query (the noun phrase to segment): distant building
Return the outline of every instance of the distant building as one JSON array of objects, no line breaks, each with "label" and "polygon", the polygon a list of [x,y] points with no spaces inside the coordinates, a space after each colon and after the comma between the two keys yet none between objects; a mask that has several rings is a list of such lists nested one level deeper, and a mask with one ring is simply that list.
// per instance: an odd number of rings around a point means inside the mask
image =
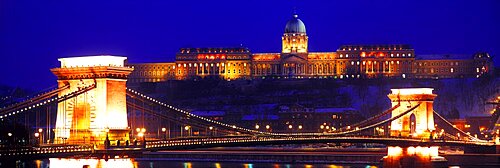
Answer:
[{"label": "distant building", "polygon": [[445,55],[426,55],[416,56],[413,48],[409,45],[396,44],[374,45],[343,45],[335,51],[327,52],[310,52],[308,46],[308,37],[306,31],[305,24],[299,19],[297,14],[293,14],[292,18],[286,23],[284,33],[282,37],[282,49],[280,53],[253,53],[247,48],[242,47],[234,48],[181,48],[176,55],[176,61],[169,63],[156,63],[128,64],[136,69],[129,77],[129,83],[150,82],[159,82],[169,80],[182,80],[204,78],[219,78],[229,80],[239,79],[272,78],[284,79],[289,78],[336,78],[340,79],[361,78],[423,78],[427,79],[450,78],[479,77],[490,72],[492,67],[492,59],[488,53],[478,53],[472,56],[460,57]]},{"label": "distant building", "polygon": [[225,111],[209,111],[211,110],[205,111],[197,110],[195,111],[191,111],[190,113],[192,114],[216,121],[223,121],[226,114]]},{"label": "distant building", "polygon": [[363,120],[364,119],[356,109],[352,108],[335,108],[331,107],[313,108],[307,107],[297,104],[290,105],[284,105],[280,106],[278,112],[279,118],[278,128],[287,132],[303,131],[304,132],[326,132],[333,131],[342,127],[345,127]]},{"label": "distant building", "polygon": [[487,131],[491,124],[491,116],[470,116],[472,117],[467,117],[464,119],[454,119],[450,120],[450,123],[452,123],[454,127],[455,127],[473,136],[477,136],[477,137],[482,139],[485,138],[489,138],[484,136],[488,135]]}]

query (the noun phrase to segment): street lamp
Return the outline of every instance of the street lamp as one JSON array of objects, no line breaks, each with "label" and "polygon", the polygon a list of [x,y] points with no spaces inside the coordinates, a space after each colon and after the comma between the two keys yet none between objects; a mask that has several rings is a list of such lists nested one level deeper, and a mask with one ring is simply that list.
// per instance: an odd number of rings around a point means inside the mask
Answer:
[{"label": "street lamp", "polygon": [[260,127],[257,123],[255,126],[255,130],[256,128],[258,130]]},{"label": "street lamp", "polygon": [[294,127],[290,124],[289,126],[288,124],[288,128],[291,129]]},{"label": "street lamp", "polygon": [[40,144],[41,142],[40,137],[40,133],[37,132],[34,134],[35,138],[39,141],[35,144]]},{"label": "street lamp", "polygon": [[162,130],[164,137],[165,140],[166,138],[166,128],[163,127],[161,130]]},{"label": "street lamp", "polygon": [[43,133],[42,135],[43,129],[41,128],[39,128],[38,131],[40,137],[40,141],[39,139],[40,143],[43,143]]},{"label": "street lamp", "polygon": [[299,125],[298,128],[300,130],[303,128],[302,125]]},{"label": "street lamp", "polygon": [[183,128],[187,131],[189,137],[190,135],[191,137],[190,130],[190,126],[188,125]]},{"label": "street lamp", "polygon": [[270,129],[270,125],[266,125],[266,129],[269,130]]}]

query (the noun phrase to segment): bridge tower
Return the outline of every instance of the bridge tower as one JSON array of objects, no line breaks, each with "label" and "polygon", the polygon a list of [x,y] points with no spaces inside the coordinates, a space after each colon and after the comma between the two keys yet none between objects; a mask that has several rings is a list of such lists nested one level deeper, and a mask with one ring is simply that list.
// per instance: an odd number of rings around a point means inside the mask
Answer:
[{"label": "bridge tower", "polygon": [[126,83],[127,77],[133,70],[133,68],[125,67],[124,64],[126,57],[111,56],[88,56],[84,57],[59,58],[62,67],[50,69],[58,78],[57,82],[59,87],[69,85],[70,87],[59,93],[59,97],[79,90],[89,90],[84,93],[77,96],[58,103],[55,133],[55,143],[80,144],[84,143],[103,144],[107,138],[112,142],[119,140],[123,142],[129,139],[129,130],[126,107]]},{"label": "bridge tower", "polygon": [[420,104],[417,108],[397,119],[391,122],[390,129],[390,135],[393,136],[412,137],[429,138],[431,132],[435,130],[433,114],[433,103],[434,99],[437,95],[432,93],[433,89],[431,88],[407,88],[403,89],[391,89],[392,93],[387,96],[391,99],[393,107],[400,103],[400,106],[392,111],[392,117],[396,116],[419,104]]}]

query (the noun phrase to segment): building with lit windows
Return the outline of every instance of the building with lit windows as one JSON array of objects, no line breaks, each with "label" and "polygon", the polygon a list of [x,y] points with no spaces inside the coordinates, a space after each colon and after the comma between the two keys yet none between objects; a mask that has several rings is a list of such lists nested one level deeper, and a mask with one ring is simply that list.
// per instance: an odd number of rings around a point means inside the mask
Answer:
[{"label": "building with lit windows", "polygon": [[284,33],[282,37],[282,50],[278,53],[253,53],[247,48],[242,47],[234,48],[181,48],[176,55],[176,61],[171,63],[156,63],[128,64],[136,68],[129,78],[129,83],[150,82],[159,82],[169,80],[180,80],[210,78],[218,78],[227,80],[244,79],[259,79],[272,78],[276,79],[329,78],[341,79],[364,78],[422,78],[427,79],[473,77],[479,77],[490,72],[493,64],[490,55],[486,53],[478,53],[467,58],[447,55],[433,55],[429,58],[416,55],[414,49],[409,45],[396,44],[378,45],[342,45],[336,51],[326,52],[309,52],[308,47],[308,38],[305,25],[299,18],[297,14],[293,14],[292,18],[286,23]]}]

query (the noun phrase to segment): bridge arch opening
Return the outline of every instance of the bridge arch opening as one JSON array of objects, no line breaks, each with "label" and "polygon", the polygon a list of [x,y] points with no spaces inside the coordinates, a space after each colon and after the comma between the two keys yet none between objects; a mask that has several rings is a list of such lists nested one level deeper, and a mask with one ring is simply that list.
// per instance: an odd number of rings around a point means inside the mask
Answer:
[{"label": "bridge arch opening", "polygon": [[409,120],[410,120],[410,133],[411,135],[415,135],[416,131],[416,122],[417,124],[416,119],[416,117],[414,113],[411,113]]}]

